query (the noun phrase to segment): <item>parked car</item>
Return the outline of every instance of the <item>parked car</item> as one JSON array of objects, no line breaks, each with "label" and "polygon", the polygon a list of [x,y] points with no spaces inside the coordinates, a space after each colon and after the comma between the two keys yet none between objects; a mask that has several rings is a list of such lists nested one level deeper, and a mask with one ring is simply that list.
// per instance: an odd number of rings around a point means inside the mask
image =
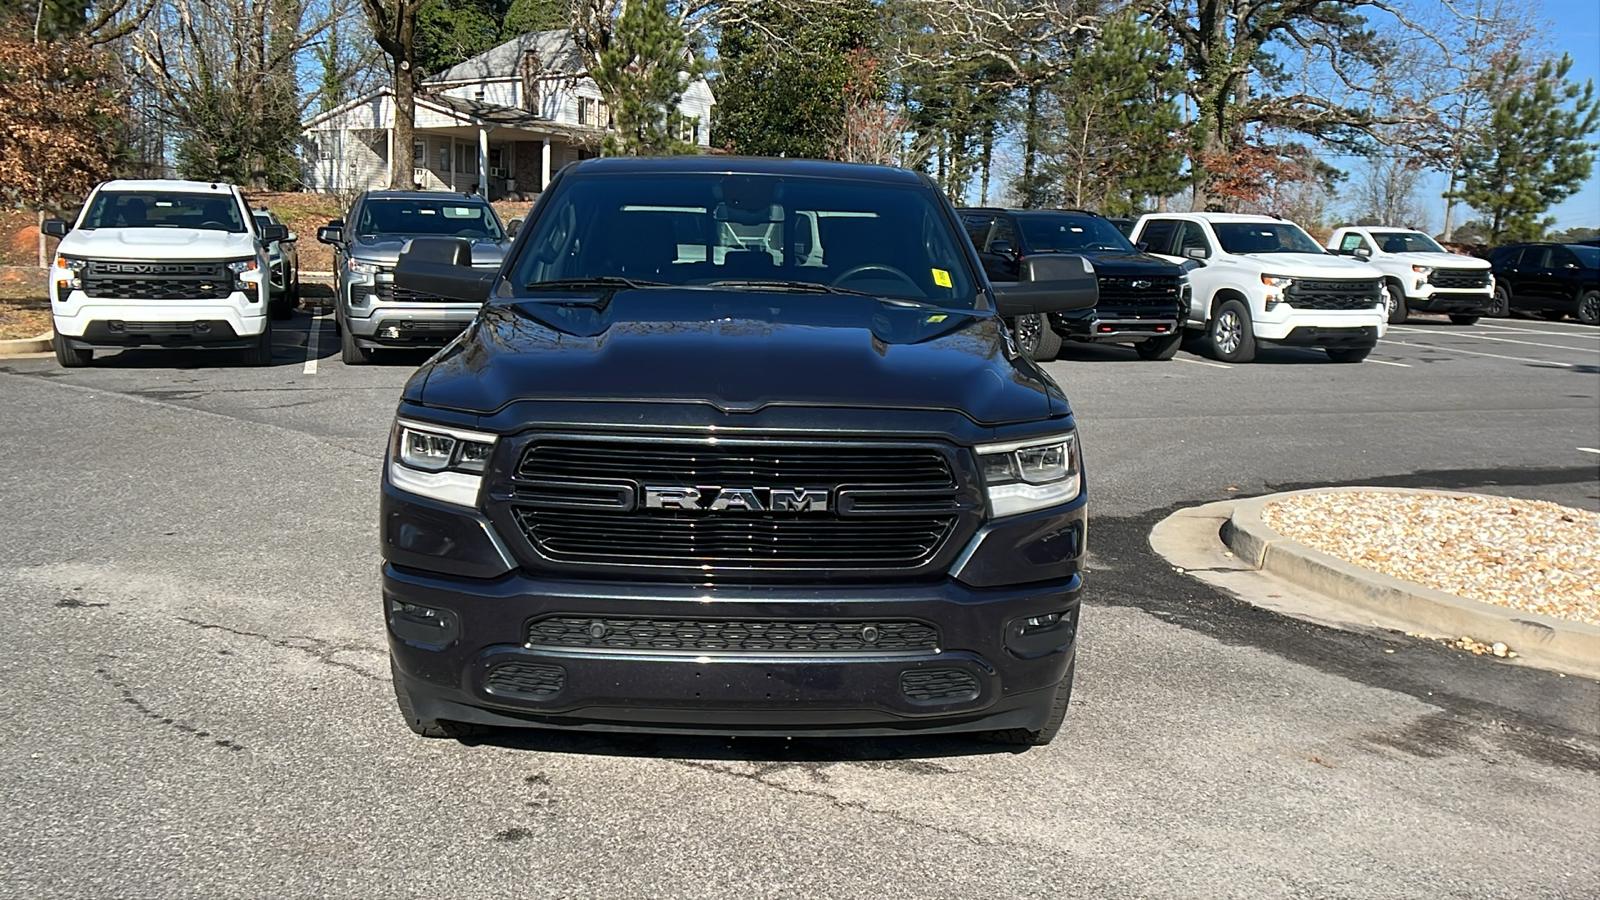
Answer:
[{"label": "parked car", "polygon": [[1200,264],[1189,272],[1193,292],[1185,326],[1205,333],[1213,354],[1223,361],[1239,363],[1254,360],[1258,343],[1322,347],[1333,362],[1352,363],[1363,361],[1388,328],[1382,272],[1363,262],[1331,255],[1295,223],[1271,216],[1221,213],[1160,213],[1144,215],[1136,224],[1133,241],[1172,261],[1195,260]]},{"label": "parked car", "polygon": [[1496,249],[1489,255],[1496,281],[1494,315],[1507,315],[1512,309],[1533,312],[1547,319],[1556,320],[1570,314],[1582,322],[1592,325],[1600,324],[1600,247],[1578,244],[1527,243],[1506,245]]},{"label": "parked car", "polygon": [[1055,360],[1063,339],[1081,342],[1130,344],[1143,360],[1166,360],[1174,357],[1182,337],[1182,322],[1189,300],[1189,284],[1183,266],[1140,251],[1104,216],[1081,210],[1017,210],[971,208],[958,211],[990,281],[1014,282],[1026,257],[1039,253],[1070,253],[1089,259],[1098,283],[1098,302],[1094,308],[1017,318],[1012,324],[1021,347],[1038,361]]},{"label": "parked car", "polygon": [[341,337],[341,358],[346,365],[366,364],[380,348],[440,347],[452,340],[471,320],[482,303],[466,303],[429,293],[396,286],[392,270],[403,246],[418,236],[453,236],[467,240],[473,264],[491,274],[500,264],[510,239],[491,205],[479,195],[421,191],[370,191],[357,196],[344,219],[332,221],[318,230],[318,240],[334,247],[336,280],[335,326]]},{"label": "parked car", "polygon": [[[299,276],[297,246],[297,235],[285,227],[286,238],[267,242],[271,297],[271,313],[275,319],[290,319],[293,310],[299,306]],[[269,209],[258,209],[252,212],[259,231],[269,225],[284,225],[277,216]]]},{"label": "parked car", "polygon": [[59,219],[45,220],[42,233],[62,239],[48,276],[54,327],[54,352],[60,365],[71,368],[90,365],[96,348],[160,347],[241,349],[246,365],[270,365],[272,347],[267,246],[288,236],[282,224],[257,224],[238,186],[173,180],[117,180],[96,186],[73,225]]},{"label": "parked car", "polygon": [[1355,226],[1335,229],[1326,248],[1337,254],[1354,257],[1372,265],[1383,273],[1388,323],[1403,324],[1412,311],[1446,313],[1456,325],[1472,325],[1495,306],[1492,277],[1489,262],[1474,257],[1448,252],[1429,236],[1416,230],[1381,226]]},{"label": "parked car", "polygon": [[381,505],[382,591],[398,708],[413,732],[444,737],[477,725],[784,735],[980,732],[1005,743],[1043,745],[1061,728],[1073,686],[1087,507],[1075,419],[1064,392],[1011,344],[1002,317],[1094,305],[1095,285],[1077,257],[1031,256],[1018,284],[988,283],[950,205],[927,176],[886,167],[799,160],[685,156],[592,159],[567,166],[539,200],[500,271],[473,267],[470,240],[416,237],[398,260],[397,288],[485,305],[463,336],[420,368],[404,389],[384,470]]}]

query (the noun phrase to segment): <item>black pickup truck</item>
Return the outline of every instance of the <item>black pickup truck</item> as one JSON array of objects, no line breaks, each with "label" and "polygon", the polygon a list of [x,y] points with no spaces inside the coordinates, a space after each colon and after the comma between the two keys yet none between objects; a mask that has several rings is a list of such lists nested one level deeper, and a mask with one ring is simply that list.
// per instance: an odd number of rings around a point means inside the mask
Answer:
[{"label": "black pickup truck", "polygon": [[950,206],[926,177],[898,169],[806,161],[690,157],[588,160],[565,168],[535,206],[498,272],[474,269],[467,240],[416,237],[398,259],[397,285],[485,305],[464,333],[414,374],[401,399],[381,485],[382,589],[398,704],[413,732],[455,737],[483,725],[771,735],[899,734],[911,731],[978,732],[1005,743],[1045,744],[1061,726],[1073,684],[1087,504],[1076,425],[1065,394],[1013,344],[1002,317],[1093,306],[1096,288],[1077,257],[1036,256],[1004,291],[988,284]]},{"label": "black pickup truck", "polygon": [[1169,360],[1175,355],[1182,338],[1182,323],[1188,309],[1190,288],[1184,268],[1137,249],[1113,220],[1085,210],[1016,210],[971,207],[958,212],[991,282],[1015,282],[1022,262],[1039,253],[1075,253],[1089,260],[1098,279],[1099,299],[1094,307],[1013,319],[1019,345],[1037,361],[1055,360],[1064,339],[1081,342],[1131,344],[1142,360]]}]

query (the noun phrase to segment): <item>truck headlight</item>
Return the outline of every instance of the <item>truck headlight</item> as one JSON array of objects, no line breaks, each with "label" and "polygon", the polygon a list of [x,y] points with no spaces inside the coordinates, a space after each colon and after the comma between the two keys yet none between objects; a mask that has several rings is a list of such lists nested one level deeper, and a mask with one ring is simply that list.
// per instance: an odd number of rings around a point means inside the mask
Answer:
[{"label": "truck headlight", "polygon": [[55,261],[56,268],[62,271],[56,282],[57,289],[63,292],[82,288],[82,277],[88,265],[87,260],[58,256]]},{"label": "truck headlight", "polygon": [[1001,444],[981,445],[977,447],[992,515],[997,517],[1009,516],[1067,503],[1076,498],[1081,490],[1079,452],[1075,431],[1053,437]]},{"label": "truck headlight", "polygon": [[451,504],[475,507],[482,482],[482,475],[495,446],[496,436],[441,426],[397,420],[394,427],[389,457],[388,472],[391,483],[400,489]]},{"label": "truck headlight", "polygon": [[370,276],[376,275],[383,271],[383,267],[376,263],[361,261],[353,258],[348,261],[348,269],[352,274]]},{"label": "truck headlight", "polygon": [[1259,279],[1269,289],[1264,298],[1264,309],[1270,311],[1284,301],[1286,290],[1294,283],[1291,277],[1267,274],[1262,274]]}]

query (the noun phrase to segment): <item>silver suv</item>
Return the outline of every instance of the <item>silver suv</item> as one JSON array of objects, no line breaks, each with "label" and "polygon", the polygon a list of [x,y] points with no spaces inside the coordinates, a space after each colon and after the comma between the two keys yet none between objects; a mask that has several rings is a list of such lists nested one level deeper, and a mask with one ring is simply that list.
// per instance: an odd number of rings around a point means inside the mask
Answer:
[{"label": "silver suv", "polygon": [[384,348],[439,347],[449,342],[469,324],[480,306],[396,287],[392,273],[400,252],[414,236],[457,237],[471,241],[473,267],[498,269],[511,238],[491,206],[480,196],[424,191],[370,191],[357,196],[344,220],[334,220],[318,230],[318,240],[335,248],[336,292],[335,322],[341,336],[342,362],[354,366],[371,361],[375,351]]}]

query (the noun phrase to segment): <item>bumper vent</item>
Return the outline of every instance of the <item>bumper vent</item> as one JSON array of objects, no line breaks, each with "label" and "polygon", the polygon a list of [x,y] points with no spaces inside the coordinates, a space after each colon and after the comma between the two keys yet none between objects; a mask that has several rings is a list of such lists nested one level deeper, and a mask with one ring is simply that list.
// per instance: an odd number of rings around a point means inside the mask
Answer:
[{"label": "bumper vent", "polygon": [[536,620],[528,626],[529,647],[610,650],[713,651],[815,653],[861,653],[937,650],[940,641],[935,626],[911,620],[738,620],[558,616]]},{"label": "bumper vent", "polygon": [[945,702],[957,702],[975,699],[980,694],[977,680],[972,674],[960,669],[927,669],[907,671],[901,674],[901,692],[911,700],[924,703]]},{"label": "bumper vent", "polygon": [[564,689],[566,673],[564,669],[558,666],[524,663],[504,663],[491,669],[485,679],[485,686],[491,693],[539,698],[552,696]]}]

